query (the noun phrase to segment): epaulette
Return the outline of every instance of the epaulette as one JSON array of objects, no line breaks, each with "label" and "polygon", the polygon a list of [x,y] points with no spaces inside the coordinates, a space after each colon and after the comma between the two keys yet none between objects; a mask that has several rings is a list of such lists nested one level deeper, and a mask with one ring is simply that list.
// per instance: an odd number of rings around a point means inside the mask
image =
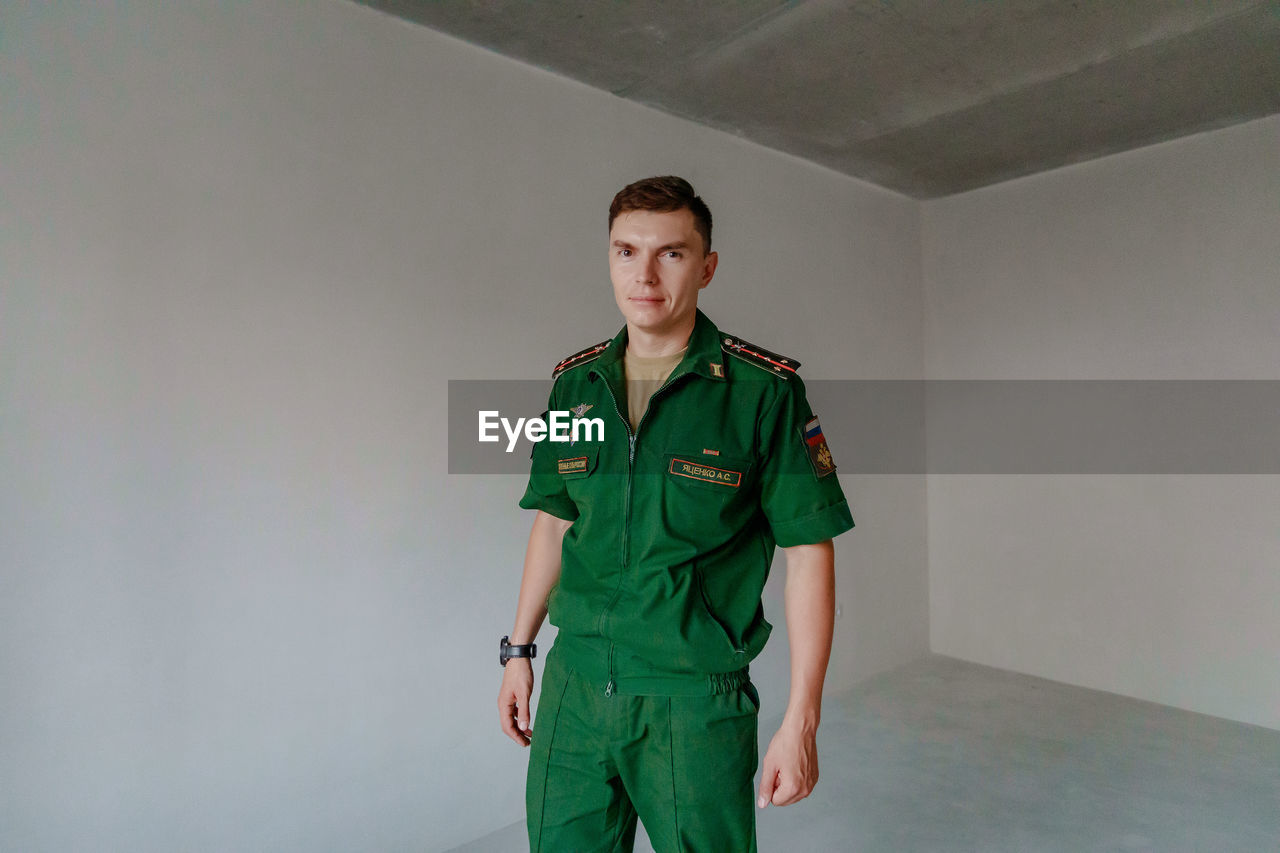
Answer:
[{"label": "epaulette", "polygon": [[559,362],[554,369],[552,374],[553,380],[569,369],[589,362],[599,357],[612,341],[611,339],[583,349],[567,357]]},{"label": "epaulette", "polygon": [[801,363],[795,359],[775,353],[731,335],[723,335],[722,340],[722,350],[727,353],[783,379],[788,378],[796,372]]}]

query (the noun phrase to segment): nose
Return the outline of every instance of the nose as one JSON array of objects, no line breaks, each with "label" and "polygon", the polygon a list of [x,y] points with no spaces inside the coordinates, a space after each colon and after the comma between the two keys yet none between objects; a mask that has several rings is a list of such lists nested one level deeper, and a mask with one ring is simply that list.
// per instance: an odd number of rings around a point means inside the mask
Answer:
[{"label": "nose", "polygon": [[653,256],[647,256],[639,266],[636,271],[636,279],[638,283],[648,284],[652,284],[656,282],[657,274],[657,259]]}]

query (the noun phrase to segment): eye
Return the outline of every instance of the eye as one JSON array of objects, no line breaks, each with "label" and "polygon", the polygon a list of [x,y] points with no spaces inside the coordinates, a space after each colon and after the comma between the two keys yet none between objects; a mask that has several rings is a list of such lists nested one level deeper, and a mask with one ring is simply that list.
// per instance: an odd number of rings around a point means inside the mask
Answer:
[{"label": "eye", "polygon": [[632,250],[625,248],[619,248],[616,253],[621,257],[630,257],[632,253]]},{"label": "eye", "polygon": [[676,250],[672,250],[665,253],[669,258],[676,259],[680,259],[682,256],[681,252]]}]

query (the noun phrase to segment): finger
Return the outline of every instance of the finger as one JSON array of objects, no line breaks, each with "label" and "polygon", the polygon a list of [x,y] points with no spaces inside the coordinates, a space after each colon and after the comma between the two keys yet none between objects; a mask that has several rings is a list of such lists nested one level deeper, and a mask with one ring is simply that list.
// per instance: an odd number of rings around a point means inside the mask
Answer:
[{"label": "finger", "polygon": [[510,738],[518,741],[518,733],[514,724],[514,718],[506,715],[501,716],[501,730]]},{"label": "finger", "polygon": [[813,786],[806,783],[801,777],[794,780],[781,778],[773,796],[773,804],[777,806],[786,806],[797,802],[807,797],[812,791]]},{"label": "finger", "polygon": [[515,737],[515,732],[513,706],[510,702],[503,703],[500,699],[499,710],[500,724],[502,731],[510,737]]},{"label": "finger", "polygon": [[528,746],[530,742],[529,737],[523,732],[515,728],[514,719],[505,722],[504,730],[510,738],[520,746]]},{"label": "finger", "polygon": [[530,717],[528,709],[530,696],[528,692],[523,692],[518,698],[518,727],[521,732],[529,733],[529,729]]},{"label": "finger", "polygon": [[500,722],[502,730],[507,736],[521,746],[528,746],[529,740],[525,733],[516,727],[517,723],[515,709],[515,703],[509,699],[504,702],[500,701]]},{"label": "finger", "polygon": [[759,794],[757,803],[758,807],[762,809],[766,807],[773,799],[778,782],[777,772],[767,761],[762,776]]}]

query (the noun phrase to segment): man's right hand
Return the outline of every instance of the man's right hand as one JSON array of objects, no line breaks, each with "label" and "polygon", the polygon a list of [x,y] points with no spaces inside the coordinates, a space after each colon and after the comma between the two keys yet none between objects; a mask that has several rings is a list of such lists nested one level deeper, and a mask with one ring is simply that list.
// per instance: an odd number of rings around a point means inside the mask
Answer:
[{"label": "man's right hand", "polygon": [[[533,642],[547,614],[546,601],[560,577],[562,540],[573,523],[539,510],[535,516],[526,553],[515,620],[509,641],[521,645]],[[531,661],[527,658],[513,658],[506,662],[498,701],[500,724],[503,732],[522,747],[530,744],[531,728],[530,702],[534,681]]]},{"label": "man's right hand", "polygon": [[528,658],[512,658],[504,667],[503,678],[498,699],[500,722],[503,732],[519,745],[528,746],[532,735],[529,705],[534,683],[532,664]]}]

